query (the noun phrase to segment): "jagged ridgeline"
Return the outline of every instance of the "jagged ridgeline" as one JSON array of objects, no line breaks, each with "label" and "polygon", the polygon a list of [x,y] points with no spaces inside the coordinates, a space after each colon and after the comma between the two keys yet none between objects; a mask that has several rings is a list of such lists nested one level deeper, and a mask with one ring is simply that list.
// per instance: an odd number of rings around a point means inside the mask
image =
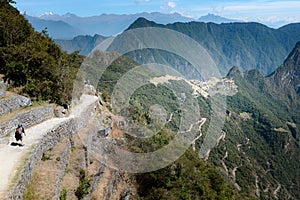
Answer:
[{"label": "jagged ridgeline", "polygon": [[12,88],[21,93],[26,94],[34,99],[41,100],[50,100],[59,104],[67,104],[71,100],[73,88],[73,82],[82,61],[82,58],[77,55],[77,53],[67,54],[48,37],[46,29],[41,33],[35,32],[26,19],[15,9],[8,3],[13,3],[13,1],[0,0],[0,5],[0,61],[0,73],[5,75],[4,79],[10,83]]}]

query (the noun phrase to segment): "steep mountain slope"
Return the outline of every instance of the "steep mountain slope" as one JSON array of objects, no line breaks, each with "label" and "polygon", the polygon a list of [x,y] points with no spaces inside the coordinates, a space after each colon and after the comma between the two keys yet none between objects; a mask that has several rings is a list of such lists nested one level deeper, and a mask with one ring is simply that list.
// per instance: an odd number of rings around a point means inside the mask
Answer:
[{"label": "steep mountain slope", "polygon": [[273,90],[280,90],[285,97],[288,97],[291,102],[297,105],[300,105],[297,101],[299,97],[300,93],[300,43],[299,41],[294,49],[285,61],[283,65],[277,69],[276,70],[273,74],[271,74],[269,78],[273,85]]},{"label": "steep mountain slope", "polygon": [[[238,66],[243,70],[256,69],[260,70],[263,74],[268,74],[274,71],[284,60],[287,54],[293,49],[294,45],[300,38],[300,31],[294,31],[296,30],[300,30],[300,24],[292,24],[280,29],[272,29],[258,23],[236,23],[220,24],[195,22],[183,23],[177,23],[165,25],[160,25],[142,18],[138,18],[128,29],[131,29],[145,27],[160,27],[174,30],[186,34],[201,44],[210,54],[224,76],[232,66]],[[137,55],[133,54],[129,56],[137,60],[140,55],[137,53]],[[139,59],[139,62],[144,63],[147,58],[144,60]],[[289,27],[293,25],[293,29]],[[162,55],[162,57],[166,57],[166,55]]]},{"label": "steep mountain slope", "polygon": [[[121,110],[126,114],[121,116],[113,110],[111,119],[115,120],[113,123],[112,132],[120,132],[118,137],[122,141],[126,141],[125,148],[127,151],[139,153],[153,152],[168,144],[174,135],[173,130],[179,125],[180,111],[176,112],[179,105],[177,98],[171,90],[162,84],[155,85],[150,82],[135,90],[129,100],[130,104],[128,113],[125,111],[127,107]],[[248,197],[246,193],[238,192],[228,180],[219,173],[214,167],[198,157],[198,153],[190,147],[178,160],[173,162],[169,166],[147,173],[130,174],[137,187],[137,196],[143,199],[256,199],[254,196]],[[114,109],[109,103],[114,89],[123,75],[131,73],[129,72],[139,64],[123,56],[116,59],[116,53],[107,53],[95,51],[89,58],[88,63],[95,63],[90,66],[88,73],[95,74],[100,63],[104,61],[114,60],[112,64],[105,69],[98,84],[98,88],[102,93],[103,99],[109,102],[105,103],[110,110]],[[163,106],[168,114],[170,119],[163,128],[156,133],[153,137],[145,138],[132,137],[133,133],[128,132],[119,125],[118,118],[125,117],[126,123],[131,123],[131,118],[138,123],[153,125],[155,123],[150,115],[148,108],[152,105],[159,105]],[[184,88],[186,86],[183,81],[178,81],[177,85]],[[147,163],[150,166],[155,163]]]},{"label": "steep mountain slope", "polygon": [[299,43],[298,43],[283,65],[279,68],[269,77],[265,77],[256,70],[252,70],[241,74],[237,68],[233,68],[227,76],[233,79],[238,86],[239,92],[235,95],[228,98],[227,108],[229,113],[224,127],[226,136],[223,142],[211,152],[209,161],[220,168],[221,171],[232,180],[236,187],[247,193],[251,193],[262,199],[300,199],[300,194],[298,190],[300,184],[299,180],[300,174],[299,156],[300,150],[299,145],[300,141],[299,128],[300,123],[299,118],[299,96],[295,95],[300,80],[296,78],[299,73]]},{"label": "steep mountain slope", "polygon": [[[290,24],[283,26],[280,28],[278,30],[287,34],[296,35],[294,36],[298,37],[300,36],[299,27],[299,23],[294,23]],[[296,42],[299,42],[297,41],[296,41],[288,37],[284,38],[280,38],[283,39],[286,41],[286,45],[292,47],[294,46]],[[281,35],[281,37],[284,37],[284,35]]]},{"label": "steep mountain slope", "polygon": [[200,22],[204,22],[206,23],[211,22],[219,24],[222,23],[238,22],[242,22],[243,21],[232,19],[230,19],[216,15],[212,14],[208,13],[210,14],[204,15],[206,16],[202,16],[197,20]]},{"label": "steep mountain slope", "polygon": [[87,55],[100,43],[104,40],[106,39],[106,37],[99,35],[94,35],[93,37],[91,36],[78,36],[70,40],[55,39],[54,42],[60,46],[63,49],[69,53],[71,53],[75,51],[79,51],[79,54],[82,55]]}]

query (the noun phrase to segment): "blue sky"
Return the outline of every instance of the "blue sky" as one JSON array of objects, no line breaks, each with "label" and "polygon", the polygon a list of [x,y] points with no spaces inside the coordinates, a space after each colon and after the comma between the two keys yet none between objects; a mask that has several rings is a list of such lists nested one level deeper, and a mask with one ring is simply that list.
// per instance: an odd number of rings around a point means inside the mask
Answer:
[{"label": "blue sky", "polygon": [[17,4],[15,5],[21,12],[26,11],[28,15],[38,16],[42,14],[51,12],[58,14],[73,13],[79,16],[88,16],[99,15],[104,13],[109,14],[129,14],[141,12],[157,12],[168,13],[177,12],[185,16],[196,18],[211,13],[230,18],[238,19],[246,21],[264,21],[268,22],[277,21],[296,22],[300,21],[300,0],[288,0],[284,1],[274,0],[249,0],[245,1],[241,0],[192,0],[16,0]]}]

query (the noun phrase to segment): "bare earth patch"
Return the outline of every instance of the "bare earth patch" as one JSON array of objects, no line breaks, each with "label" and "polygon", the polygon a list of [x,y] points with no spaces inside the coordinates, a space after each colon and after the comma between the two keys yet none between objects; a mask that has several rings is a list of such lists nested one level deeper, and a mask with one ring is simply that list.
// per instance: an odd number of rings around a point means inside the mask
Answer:
[{"label": "bare earth patch", "polygon": [[46,152],[43,157],[43,161],[36,167],[35,174],[36,177],[34,181],[32,181],[28,187],[35,192],[34,193],[34,199],[52,199],[58,179],[58,174],[61,169],[60,168],[60,164],[61,160],[60,156],[64,150],[67,140],[64,140],[64,141],[60,143],[53,148],[53,150]]}]

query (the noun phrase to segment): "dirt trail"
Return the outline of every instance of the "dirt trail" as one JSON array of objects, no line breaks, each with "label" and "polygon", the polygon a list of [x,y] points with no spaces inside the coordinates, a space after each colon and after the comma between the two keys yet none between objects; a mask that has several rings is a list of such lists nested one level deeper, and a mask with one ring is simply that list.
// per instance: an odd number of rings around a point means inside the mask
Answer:
[{"label": "dirt trail", "polygon": [[69,117],[61,118],[53,118],[36,125],[26,129],[25,128],[26,134],[23,141],[26,145],[22,147],[18,146],[13,146],[10,144],[16,140],[11,140],[9,145],[4,145],[0,146],[0,199],[4,199],[6,194],[10,188],[9,187],[12,182],[14,177],[18,171],[19,168],[23,165],[26,158],[34,148],[35,145],[39,142],[42,137],[44,133],[69,119],[80,115],[86,108],[97,100],[97,97],[88,95],[83,95],[79,104],[71,110],[71,113]]}]

